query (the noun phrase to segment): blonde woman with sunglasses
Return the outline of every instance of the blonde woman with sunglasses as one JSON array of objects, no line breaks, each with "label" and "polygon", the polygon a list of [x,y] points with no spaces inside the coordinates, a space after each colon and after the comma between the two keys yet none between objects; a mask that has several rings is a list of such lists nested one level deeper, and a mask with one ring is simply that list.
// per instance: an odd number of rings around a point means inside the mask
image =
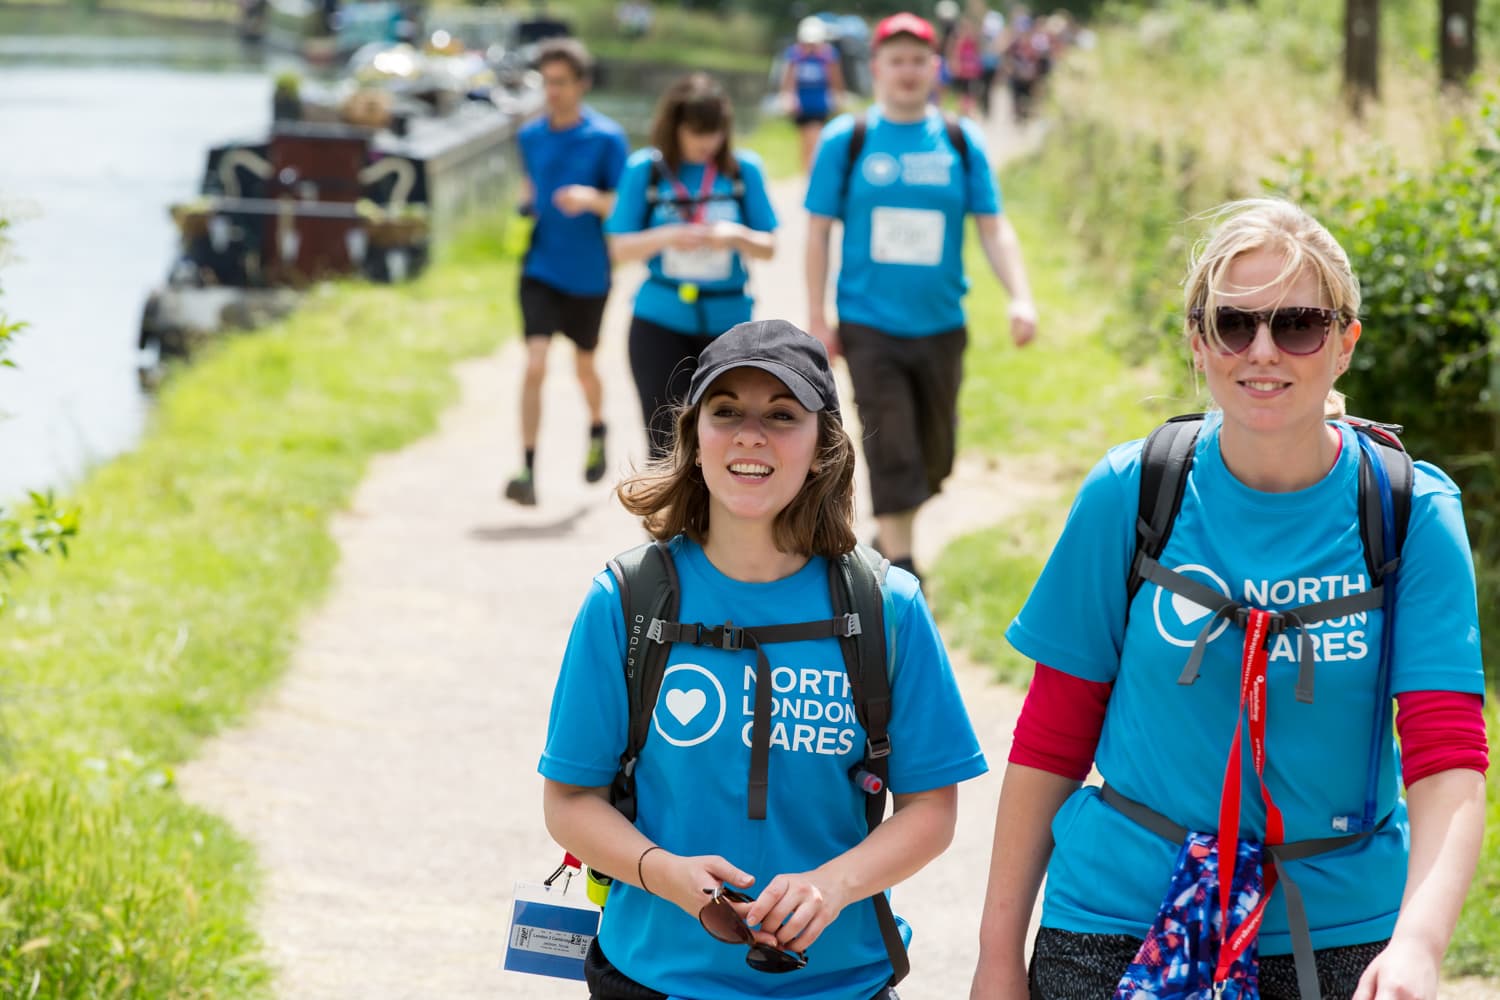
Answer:
[{"label": "blonde woman with sunglasses", "polygon": [[[1263,198],[1226,206],[1186,278],[1186,338],[1214,405],[1190,442],[1180,506],[1159,555],[1146,559],[1137,536],[1151,525],[1141,440],[1113,448],[1085,480],[1055,550],[1006,637],[1038,665],[1017,728],[998,811],[973,1000],[1223,997],[1227,1000],[1434,1000],[1439,968],[1474,870],[1482,834],[1487,756],[1475,581],[1458,490],[1441,469],[1409,462],[1348,422],[1334,383],[1349,366],[1361,337],[1359,287],[1344,251],[1321,224],[1288,202]],[[1395,529],[1396,492],[1378,488],[1388,460],[1408,473],[1410,505],[1399,562],[1371,570],[1362,526]],[[1024,956],[1028,923],[1044,873],[1047,889],[1029,970]],[[1105,787],[1079,786],[1094,765]],[[1380,505],[1361,518],[1361,496]]]}]

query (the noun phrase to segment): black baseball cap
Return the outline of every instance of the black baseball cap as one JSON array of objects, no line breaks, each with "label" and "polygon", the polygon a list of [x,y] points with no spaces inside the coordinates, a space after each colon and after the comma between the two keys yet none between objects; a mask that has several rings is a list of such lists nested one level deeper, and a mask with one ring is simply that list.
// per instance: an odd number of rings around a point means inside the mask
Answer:
[{"label": "black baseball cap", "polygon": [[839,408],[837,392],[827,353],[821,342],[786,320],[772,319],[739,323],[713,340],[699,355],[697,368],[691,380],[687,400],[689,406],[699,403],[710,385],[720,376],[736,368],[749,367],[762,370],[781,380],[808,411],[827,410],[837,415]]}]

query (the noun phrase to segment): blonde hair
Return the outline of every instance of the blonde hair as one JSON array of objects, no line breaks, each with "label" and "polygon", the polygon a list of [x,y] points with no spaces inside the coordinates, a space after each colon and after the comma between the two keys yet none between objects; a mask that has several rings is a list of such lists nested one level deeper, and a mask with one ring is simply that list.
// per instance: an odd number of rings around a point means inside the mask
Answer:
[{"label": "blonde hair", "polygon": [[[1284,260],[1280,272],[1265,288],[1284,282],[1307,270],[1315,274],[1331,308],[1339,312],[1339,322],[1346,325],[1358,317],[1362,293],[1344,250],[1324,226],[1299,207],[1286,200],[1270,197],[1245,199],[1225,204],[1205,214],[1216,221],[1213,230],[1195,246],[1185,283],[1184,316],[1191,316],[1194,310],[1203,310],[1201,323],[1186,322],[1186,334],[1200,333],[1214,347],[1223,347],[1214,317],[1226,269],[1241,255],[1258,250],[1280,251]],[[1324,410],[1331,418],[1345,415],[1344,394],[1330,388]]]},{"label": "blonde hair", "polygon": [[[854,549],[854,448],[837,412],[817,411],[818,440],[812,466],[803,487],[773,521],[773,539],[782,552],[837,557]],[[671,452],[621,482],[616,491],[625,510],[640,517],[646,530],[653,538],[664,541],[680,533],[702,545],[708,537],[710,494],[697,460],[700,404],[678,408]]]}]

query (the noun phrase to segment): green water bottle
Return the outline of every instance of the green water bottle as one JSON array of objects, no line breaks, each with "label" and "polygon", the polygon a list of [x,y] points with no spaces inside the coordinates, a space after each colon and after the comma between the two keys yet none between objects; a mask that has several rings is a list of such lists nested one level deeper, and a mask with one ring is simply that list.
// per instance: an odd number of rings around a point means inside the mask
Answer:
[{"label": "green water bottle", "polygon": [[613,880],[611,876],[599,872],[591,868],[586,868],[586,894],[589,900],[601,908],[605,906]]}]

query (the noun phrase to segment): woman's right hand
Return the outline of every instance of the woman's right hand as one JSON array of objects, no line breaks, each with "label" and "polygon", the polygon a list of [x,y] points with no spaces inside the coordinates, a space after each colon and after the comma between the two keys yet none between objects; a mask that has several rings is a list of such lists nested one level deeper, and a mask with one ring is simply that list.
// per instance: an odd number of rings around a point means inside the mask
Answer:
[{"label": "woman's right hand", "polygon": [[1029,996],[1029,983],[1024,957],[1018,956],[1012,960],[991,959],[981,954],[971,985],[970,1000],[1026,1000]]},{"label": "woman's right hand", "polygon": [[649,852],[642,861],[640,874],[647,891],[678,906],[696,919],[714,889],[725,883],[742,890],[754,884],[753,876],[737,868],[721,856],[711,855],[686,857],[672,854],[663,849]]}]

